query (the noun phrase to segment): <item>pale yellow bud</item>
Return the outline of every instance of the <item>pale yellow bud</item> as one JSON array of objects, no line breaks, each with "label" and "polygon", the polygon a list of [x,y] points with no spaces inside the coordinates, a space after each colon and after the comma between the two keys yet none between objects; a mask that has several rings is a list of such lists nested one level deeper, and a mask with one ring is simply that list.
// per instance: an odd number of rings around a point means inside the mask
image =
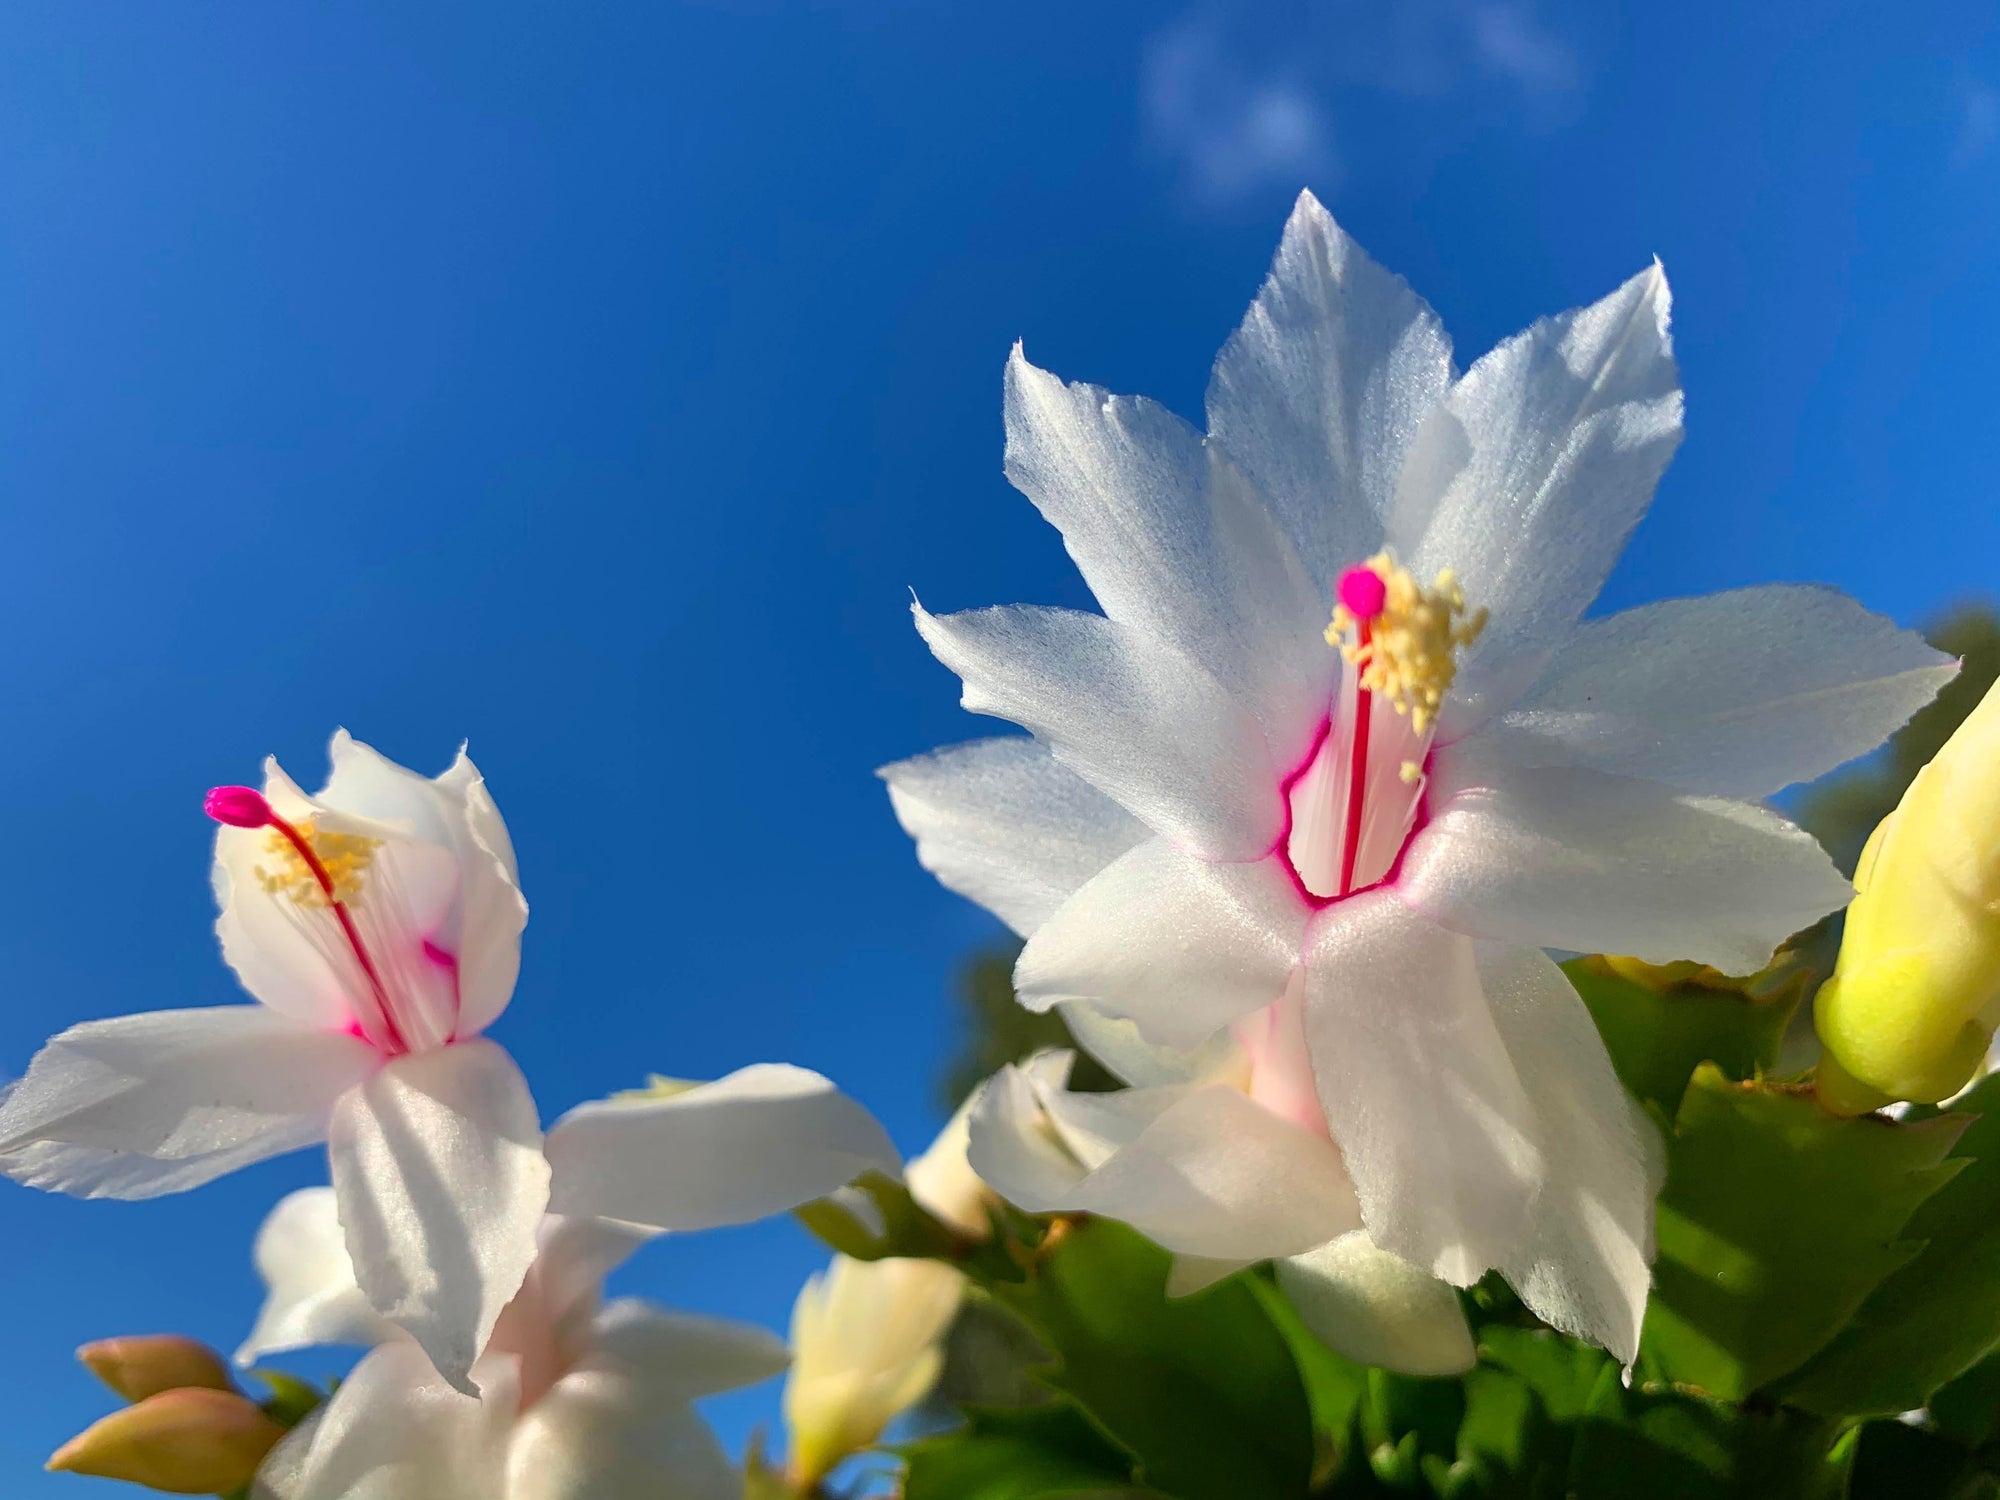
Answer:
[{"label": "pale yellow bud", "polygon": [[1820,1094],[1831,1107],[1852,1113],[1895,1098],[1932,1103],[1953,1095],[1976,1075],[2000,1017],[2000,685],[1995,686],[1912,783],[1896,810],[1874,831],[1861,857],[1836,970],[1817,997],[1814,1023],[1832,1066],[1822,1065]]},{"label": "pale yellow bud", "polygon": [[171,1334],[117,1337],[86,1344],[77,1350],[78,1359],[115,1392],[129,1402],[138,1402],[163,1391],[187,1387],[234,1391],[235,1384],[221,1356],[195,1340]]},{"label": "pale yellow bud", "polygon": [[286,1430],[240,1393],[202,1388],[181,1388],[164,1391],[104,1418],[62,1446],[48,1461],[47,1469],[126,1481],[171,1494],[223,1495],[246,1485]]},{"label": "pale yellow bud", "polygon": [[789,1441],[788,1474],[795,1487],[810,1488],[848,1456],[873,1446],[891,1420],[926,1396],[942,1368],[942,1343],[962,1300],[965,1280],[955,1268],[937,1261],[895,1258],[865,1263],[837,1256],[824,1275],[813,1277],[794,1306],[791,1330],[794,1358],[783,1395]]}]

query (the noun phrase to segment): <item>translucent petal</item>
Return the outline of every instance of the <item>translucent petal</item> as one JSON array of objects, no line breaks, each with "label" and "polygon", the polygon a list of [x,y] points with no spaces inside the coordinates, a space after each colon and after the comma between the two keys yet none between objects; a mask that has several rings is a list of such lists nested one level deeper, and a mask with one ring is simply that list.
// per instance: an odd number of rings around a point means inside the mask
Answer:
[{"label": "translucent petal", "polygon": [[1654,1252],[1654,1204],[1664,1178],[1664,1153],[1656,1130],[1624,1092],[1586,1007],[1556,965],[1539,951],[1481,944],[1478,966],[1494,1017],[1520,1075],[1537,1082],[1536,1101],[1546,1173],[1530,1214],[1530,1234],[1519,1250],[1499,1263],[1504,1275],[1538,1317],[1563,1331],[1601,1345],[1629,1366],[1636,1356]]},{"label": "translucent petal", "polygon": [[1450,344],[1435,313],[1400,279],[1370,260],[1308,192],[1296,203],[1267,282],[1217,359],[1207,396],[1209,432],[1264,493],[1296,543],[1306,567],[1328,587],[1342,568],[1374,553],[1409,445],[1425,413],[1446,395],[1452,375]]},{"label": "translucent petal", "polygon": [[[1669,293],[1657,264],[1592,306],[1541,321],[1480,359],[1452,389],[1445,411],[1463,430],[1462,464],[1435,463],[1435,481],[1444,485],[1420,534],[1391,536],[1412,572],[1426,582],[1443,569],[1454,569],[1470,604],[1492,613],[1486,632],[1466,656],[1442,736],[1449,741],[1529,685],[1513,671],[1513,659],[1553,647],[1593,600],[1641,515],[1681,436],[1681,398],[1668,331]],[[1412,519],[1423,509],[1404,500]]]},{"label": "translucent petal", "polygon": [[1814,839],[1773,812],[1745,803],[1693,796],[1653,783],[1574,769],[1546,768],[1509,774],[1492,785],[1456,792],[1411,843],[1395,888],[1400,898],[1457,932],[1534,946],[1631,955],[1655,964],[1691,959],[1736,975],[1756,972],[1784,939],[1849,901],[1853,891]]},{"label": "translucent petal", "polygon": [[[1019,1070],[1009,1069],[990,1086],[973,1118],[972,1147],[974,1168],[1009,1200],[1032,1212],[1091,1212],[1122,1220],[1176,1253],[1218,1260],[1251,1260],[1296,1253],[1359,1226],[1358,1208],[1337,1152],[1324,1138],[1277,1118],[1230,1087],[1128,1091],[1156,1096],[1152,1102],[1115,1095],[1089,1101],[1100,1127],[1123,1125],[1123,1141],[1101,1136],[1099,1149],[1071,1157],[1067,1172],[1047,1149],[1053,1138],[1027,1111],[1035,1091],[1022,1089]],[[1066,1111],[1077,1105],[1082,1095],[1045,1101]]]},{"label": "translucent petal", "polygon": [[1271,848],[1284,824],[1280,777],[1257,716],[1197,661],[1163,641],[1096,615],[1061,609],[1006,607],[934,616],[915,605],[917,626],[937,657],[964,679],[963,707],[1011,720],[1036,734],[1061,762],[1152,827],[1199,855],[1219,859],[1251,859]]},{"label": "translucent petal", "polygon": [[554,1208],[560,1213],[608,1217],[675,1231],[748,1222],[797,1207],[831,1192],[869,1169],[895,1173],[901,1163],[893,1145],[874,1116],[816,1072],[787,1065],[762,1063],[666,1097],[606,1100],[573,1109],[550,1131],[546,1151],[555,1171]]},{"label": "translucent petal", "polygon": [[332,1176],[356,1277],[376,1310],[411,1333],[450,1383],[475,1394],[469,1371],[537,1255],[537,1232],[548,1203],[550,1175],[533,1100],[517,1067],[494,1043],[476,1040],[394,1060],[340,1104],[330,1141]]},{"label": "translucent petal", "polygon": [[1337,1353],[1354,1362],[1416,1376],[1451,1376],[1470,1369],[1476,1357],[1472,1336],[1456,1291],[1448,1284],[1374,1245],[1365,1231],[1356,1230],[1300,1255],[1277,1262],[1277,1278],[1306,1326]]},{"label": "translucent petal", "polygon": [[1525,700],[1465,746],[1462,753],[1515,765],[1570,764],[1723,796],[1760,799],[1872,751],[1955,675],[1956,664],[1910,632],[1830,588],[1772,585],[1652,604],[1579,625]]},{"label": "translucent petal", "polygon": [[917,842],[918,860],[948,888],[988,908],[1022,935],[1032,934],[1070,895],[1115,858],[1151,835],[1145,825],[1073,772],[1057,763],[1045,745],[1026,737],[996,737],[970,742],[893,764],[880,771],[900,823]]},{"label": "translucent petal", "polygon": [[476,1500],[517,1499],[505,1486],[504,1468],[516,1402],[502,1370],[487,1379],[485,1401],[463,1395],[436,1375],[417,1346],[401,1341],[382,1346],[364,1357],[330,1399],[281,1442],[259,1471],[252,1500]]},{"label": "translucent petal", "polygon": [[145,1198],[195,1187],[231,1170],[324,1139],[334,1102],[361,1082],[380,1061],[372,1048],[350,1035],[309,1030],[262,1006],[232,1006],[156,1012],[85,1023],[56,1036],[35,1056],[26,1075],[0,1095],[0,1170],[26,1184],[85,1197]]},{"label": "translucent petal", "polygon": [[268,1291],[252,1332],[235,1353],[237,1363],[247,1366],[268,1353],[320,1345],[343,1344],[373,1345],[395,1335],[395,1326],[376,1313],[355,1279],[333,1188],[316,1187],[297,1190],[281,1200],[262,1224],[255,1243],[254,1260]]},{"label": "translucent petal", "polygon": [[1468,1285],[1519,1247],[1527,1232],[1528,1203],[1543,1174],[1534,1108],[1487,1008],[1470,940],[1445,931],[1384,891],[1348,899],[1326,909],[1314,922],[1307,963],[1305,1033],[1326,1119],[1358,1191],[1367,1228],[1376,1244],[1457,1285]]},{"label": "translucent petal", "polygon": [[569,1373],[523,1414],[514,1434],[506,1465],[505,1500],[607,1500],[628,1495],[653,1500],[742,1500],[743,1481],[708,1425],[687,1406],[659,1405],[616,1360],[594,1355]]},{"label": "translucent petal", "polygon": [[1135,847],[1095,877],[1035,932],[1023,952],[1014,977],[1022,1004],[1037,1010],[1075,1001],[1133,1020],[1148,1039],[1169,1047],[1193,1049],[1222,1027],[1275,1001],[1297,961],[1309,911],[1277,859],[1215,864],[1181,853],[1162,838]]}]

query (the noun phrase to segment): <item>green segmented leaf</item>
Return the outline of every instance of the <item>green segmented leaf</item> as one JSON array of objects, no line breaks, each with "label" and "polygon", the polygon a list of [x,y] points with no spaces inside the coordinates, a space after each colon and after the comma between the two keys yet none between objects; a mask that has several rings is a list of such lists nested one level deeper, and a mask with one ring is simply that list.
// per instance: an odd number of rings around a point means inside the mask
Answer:
[{"label": "green segmented leaf", "polygon": [[1877,1286],[1921,1249],[1904,1233],[1914,1211],[1953,1176],[1957,1165],[1940,1165],[1970,1121],[1960,1116],[1903,1125],[1880,1117],[1836,1118],[1802,1091],[1767,1084],[1731,1082],[1715,1065],[1703,1064],[1690,1083],[1669,1141],[1669,1175],[1659,1208],[1655,1286],[1642,1337],[1642,1370],[1717,1398],[1739,1400],[1798,1367],[1835,1337]]}]

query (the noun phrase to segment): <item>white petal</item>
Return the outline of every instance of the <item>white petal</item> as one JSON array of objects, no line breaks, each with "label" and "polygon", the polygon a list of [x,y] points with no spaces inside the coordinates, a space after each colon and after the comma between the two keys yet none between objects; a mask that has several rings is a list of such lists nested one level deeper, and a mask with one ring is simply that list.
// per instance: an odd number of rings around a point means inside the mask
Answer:
[{"label": "white petal", "polygon": [[1067,549],[1107,617],[1187,647],[1196,645],[1215,605],[1197,592],[1209,578],[1211,537],[1204,492],[1207,466],[1201,434],[1160,405],[1144,398],[1118,397],[1090,384],[1069,384],[1027,362],[1018,342],[1009,357],[1005,378],[1006,476],[1063,535]]},{"label": "white petal", "polygon": [[1480,359],[1451,391],[1446,409],[1465,431],[1465,459],[1436,503],[1422,537],[1392,537],[1420,580],[1453,568],[1471,606],[1491,610],[1491,622],[1467,657],[1446,730],[1502,706],[1493,679],[1505,676],[1510,658],[1555,645],[1594,598],[1651,497],[1681,435],[1681,399],[1668,330],[1669,293],[1656,264],[1595,305],[1540,322]]},{"label": "white petal", "polygon": [[550,1214],[544,1218],[538,1237],[539,1253],[529,1280],[536,1286],[541,1316],[553,1327],[578,1316],[586,1320],[597,1316],[605,1279],[659,1232],[651,1228],[611,1220]]},{"label": "white petal", "polygon": [[495,1389],[506,1380],[490,1380],[484,1402],[461,1394],[439,1379],[415,1345],[400,1342],[381,1346],[358,1363],[330,1400],[283,1440],[261,1468],[252,1493],[255,1500],[493,1500],[503,1494],[503,1467],[515,1403],[513,1389]]},{"label": "white petal", "polygon": [[1330,573],[1310,571],[1256,488],[1184,423],[1149,400],[1113,397],[1098,387],[1066,384],[1028,363],[1017,346],[1007,368],[1007,469],[1010,478],[1063,534],[1068,549],[1109,619],[1172,645],[1239,690],[1265,724],[1282,760],[1301,756],[1325,709],[1333,655],[1321,637],[1330,611]]},{"label": "white petal", "polygon": [[912,1198],[927,1211],[973,1239],[985,1239],[992,1230],[986,1209],[993,1195],[969,1164],[969,1121],[974,1102],[969,1096],[958,1108],[930,1147],[906,1164],[903,1178]]},{"label": "white petal", "polygon": [[1453,794],[1409,847],[1395,890],[1402,899],[1456,932],[1536,946],[1630,955],[1655,963],[1693,959],[1732,974],[1752,974],[1766,963],[1779,942],[1852,899],[1852,889],[1814,839],[1773,812],[1750,804],[1686,795],[1654,783],[1571,769],[1547,768],[1509,774],[1495,784]]},{"label": "white petal", "polygon": [[550,1175],[533,1099],[518,1069],[501,1047],[476,1040],[395,1060],[340,1104],[330,1142],[333,1183],[357,1279],[376,1310],[411,1333],[450,1383],[472,1392],[469,1370],[536,1256],[538,1228],[548,1201]]},{"label": "white petal", "polygon": [[[1218,1260],[1251,1260],[1296,1253],[1359,1226],[1358,1209],[1338,1153],[1324,1138],[1278,1118],[1229,1087],[1129,1091],[1154,1095],[1167,1107],[1130,1113],[1126,1122],[1140,1127],[1064,1181],[1056,1169],[1036,1170],[1029,1131],[1020,1118],[1018,1095],[1010,1097],[996,1078],[992,1106],[974,1114],[972,1163],[1008,1199],[1033,1212],[1091,1212],[1122,1220],[1176,1253]],[[1072,1095],[1062,1102],[1074,1106],[1083,1097]],[[1016,1172],[1025,1156],[1030,1170]]]},{"label": "white petal", "polygon": [[1365,1231],[1354,1231],[1304,1254],[1277,1262],[1277,1278],[1305,1325],[1338,1354],[1355,1362],[1417,1376],[1452,1376],[1473,1366],[1477,1354],[1461,1304],[1451,1286],[1373,1244]]},{"label": "white petal", "polygon": [[555,1171],[553,1207],[560,1213],[601,1216],[677,1231],[743,1223],[784,1212],[831,1192],[869,1169],[896,1173],[900,1159],[882,1127],[868,1111],[819,1074],[789,1065],[761,1063],[667,1097],[591,1102],[569,1112],[550,1132],[546,1151]]},{"label": "white petal", "polygon": [[56,1036],[35,1056],[26,1075],[0,1095],[0,1171],[29,1185],[86,1197],[145,1198],[194,1187],[237,1168],[324,1139],[334,1101],[363,1080],[379,1061],[373,1049],[350,1035],[309,1030],[262,1006],[232,1006],[156,1012],[85,1023]]},{"label": "white petal", "polygon": [[1194,1295],[1227,1279],[1257,1262],[1243,1259],[1212,1259],[1187,1255],[1176,1255],[1171,1263],[1165,1289],[1168,1298],[1179,1298]]},{"label": "white petal", "polygon": [[511,839],[477,769],[461,749],[452,766],[433,781],[407,769],[341,731],[335,734],[330,752],[333,772],[319,800],[327,805],[411,830],[420,841],[449,852],[453,863],[450,920],[431,936],[456,959],[459,1003],[455,1035],[462,1039],[482,1032],[506,1007],[518,975],[521,937],[528,911],[520,890]]},{"label": "white petal", "polygon": [[1134,1021],[1105,1013],[1088,1004],[1070,1001],[1058,1008],[1077,1043],[1123,1083],[1142,1088],[1177,1083],[1224,1081],[1243,1083],[1247,1078],[1247,1064],[1240,1047],[1230,1032],[1220,1031],[1192,1051],[1158,1046],[1146,1040]]},{"label": "white petal", "polygon": [[1198,662],[1166,642],[1099,616],[1057,608],[1006,607],[935,616],[913,604],[918,629],[939,659],[964,679],[963,707],[1008,719],[1038,735],[1061,762],[1157,830],[1205,857],[1247,860],[1270,850],[1284,824],[1280,777],[1256,714]]},{"label": "white petal", "polygon": [[1656,603],[1579,625],[1526,699],[1465,748],[1479,755],[1478,740],[1495,739],[1514,764],[1571,764],[1729,797],[1762,798],[1872,751],[1955,675],[1957,664],[1908,631],[1830,588],[1774,585]]},{"label": "white petal", "polygon": [[376,1313],[355,1279],[333,1188],[316,1187],[297,1190],[279,1201],[258,1232],[253,1255],[268,1292],[253,1331],[234,1355],[238,1364],[247,1366],[271,1352],[328,1344],[375,1344],[395,1335],[395,1326]]},{"label": "white petal", "polygon": [[[986,1081],[972,1097],[968,1146],[970,1163],[977,1174],[1006,1199],[1031,1211],[1064,1201],[1089,1170],[1050,1125],[1036,1083],[1027,1068],[1007,1065]],[[1052,1056],[1061,1070],[1053,1085],[1058,1089],[1066,1079],[1073,1053],[1038,1054],[1029,1066]]]},{"label": "white petal", "polygon": [[1527,1232],[1528,1201],[1541,1176],[1533,1109],[1490,1014],[1475,971],[1473,942],[1438,928],[1385,892],[1358,896],[1328,907],[1315,922],[1307,968],[1305,1029],[1322,1107],[1359,1194],[1366,1224],[1375,1243],[1456,1284],[1468,1285],[1518,1247]]},{"label": "white petal", "polygon": [[637,1299],[624,1298],[608,1303],[598,1315],[593,1338],[599,1353],[617,1361],[638,1379],[650,1400],[663,1404],[683,1402],[761,1382],[784,1372],[792,1359],[784,1341],[765,1329],[750,1324],[657,1308]]},{"label": "white petal", "polygon": [[1450,347],[1436,314],[1402,281],[1369,259],[1308,192],[1298,200],[1268,278],[1243,323],[1218,356],[1207,397],[1209,431],[1266,495],[1295,540],[1307,566],[1327,585],[1345,567],[1375,552],[1408,446],[1425,412],[1445,396],[1452,375]]},{"label": "white petal", "polygon": [[880,771],[898,819],[917,844],[919,862],[950,889],[988,908],[1022,935],[1031,934],[1079,887],[1121,854],[1151,835],[1145,825],[1114,801],[1055,760],[1045,745],[1026,737],[998,737],[969,742],[887,766]]},{"label": "white petal", "polygon": [[1493,1015],[1521,1076],[1534,1082],[1546,1176],[1532,1209],[1529,1239],[1499,1267],[1537,1316],[1564,1332],[1601,1344],[1628,1366],[1635,1360],[1654,1252],[1654,1203],[1664,1178],[1664,1153],[1655,1129],[1623,1091],[1587,1009],[1556,965],[1540,952],[1481,944],[1479,966]]},{"label": "white petal", "polygon": [[461,854],[463,865],[461,946],[459,950],[460,1036],[471,1036],[483,1031],[507,1007],[518,976],[521,940],[529,909],[521,891],[512,840],[484,781],[463,750],[452,766],[436,780],[439,787],[460,797],[462,804]]},{"label": "white petal", "polygon": [[606,1500],[627,1495],[652,1500],[743,1500],[743,1481],[707,1424],[687,1406],[659,1405],[617,1362],[595,1355],[565,1375],[520,1418],[510,1446],[504,1492],[506,1500]]},{"label": "white petal", "polygon": [[1077,892],[1029,939],[1014,976],[1021,1003],[1036,1011],[1076,1001],[1133,1020],[1148,1039],[1171,1048],[1193,1049],[1219,1029],[1277,999],[1298,959],[1309,910],[1277,860],[1216,864],[1183,853],[1157,838],[1125,854]]}]

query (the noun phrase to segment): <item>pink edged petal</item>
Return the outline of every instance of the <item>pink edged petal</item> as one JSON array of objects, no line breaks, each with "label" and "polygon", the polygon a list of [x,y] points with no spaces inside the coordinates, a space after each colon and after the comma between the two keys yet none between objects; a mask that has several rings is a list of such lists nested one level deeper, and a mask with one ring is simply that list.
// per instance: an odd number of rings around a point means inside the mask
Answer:
[{"label": "pink edged petal", "polygon": [[1685,791],[1758,799],[1821,775],[1876,748],[1955,675],[1957,664],[1910,632],[1830,588],[1773,584],[1655,603],[1578,625],[1527,697],[1463,748],[1466,753],[1517,765],[1566,764],[1672,784]]},{"label": "pink edged petal", "polygon": [[331,1398],[279,1444],[258,1473],[251,1500],[500,1500],[517,1500],[505,1487],[505,1463],[517,1399],[507,1369],[482,1367],[485,1400],[464,1395],[439,1378],[417,1346],[401,1341],[377,1348],[359,1363]]},{"label": "pink edged petal", "polygon": [[476,1395],[469,1373],[505,1304],[515,1295],[537,1254],[537,1232],[548,1203],[550,1178],[534,1103],[516,1065],[497,1044],[477,1040],[396,1059],[340,1104],[329,1143],[333,1182],[357,1280],[378,1312],[412,1334],[450,1384]]},{"label": "pink edged petal", "polygon": [[1751,974],[1765,965],[1780,942],[1851,900],[1852,888],[1813,838],[1768,809],[1744,803],[1684,794],[1664,785],[1571,768],[1541,768],[1495,776],[1493,784],[1457,791],[1409,846],[1396,888],[1399,898],[1456,932],[1533,946],[1631,955],[1656,964],[1691,959],[1733,974]]},{"label": "pink edged petal", "polygon": [[608,1500],[625,1495],[655,1500],[743,1500],[743,1479],[708,1425],[687,1405],[662,1405],[621,1363],[605,1355],[592,1355],[571,1371],[529,1408],[515,1428],[507,1460],[504,1500]]},{"label": "pink edged petal", "polygon": [[1201,855],[1219,859],[1251,859],[1271,848],[1284,823],[1279,770],[1255,711],[1192,657],[1163,640],[1100,616],[1069,610],[1016,606],[936,616],[913,604],[918,629],[937,657],[965,681],[961,702],[968,711],[1003,717],[1031,731],[1051,749],[1056,759],[1155,829]]},{"label": "pink edged petal", "polygon": [[1218,355],[1206,400],[1210,435],[1250,475],[1290,532],[1307,567],[1329,585],[1342,568],[1375,552],[1411,439],[1426,412],[1445,397],[1453,374],[1450,346],[1437,315],[1403,280],[1380,267],[1344,233],[1310,192],[1294,207],[1268,278],[1243,322]]},{"label": "pink edged petal", "polygon": [[[1422,531],[1390,536],[1413,574],[1427,583],[1443,569],[1453,569],[1471,607],[1491,610],[1490,624],[1464,659],[1459,687],[1447,705],[1443,737],[1449,741],[1530,686],[1512,667],[1517,658],[1555,645],[1591,603],[1644,511],[1681,437],[1682,402],[1668,329],[1669,295],[1664,273],[1655,264],[1594,305],[1542,321],[1481,357],[1452,389],[1441,415],[1462,429],[1461,463],[1431,465],[1438,492]],[[1426,508],[1407,495],[1398,499],[1413,520]]]},{"label": "pink edged petal", "polygon": [[1021,955],[1015,977],[1021,1003],[1036,1011],[1075,1001],[1133,1021],[1148,1040],[1171,1048],[1194,1049],[1228,1024],[1275,1001],[1299,956],[1309,911],[1278,859],[1217,865],[1182,853],[1160,838],[1134,848],[1085,885],[1034,934]]},{"label": "pink edged petal", "polygon": [[558,1213],[605,1217],[676,1232],[761,1219],[826,1195],[870,1169],[896,1173],[901,1160],[883,1128],[866,1109],[816,1072],[783,1064],[760,1064],[668,1096],[591,1102],[569,1112],[550,1130],[546,1153],[554,1169],[553,1207]]},{"label": "pink edged petal", "polygon": [[1384,891],[1351,898],[1326,909],[1316,920],[1307,961],[1305,1032],[1325,1116],[1357,1189],[1368,1231],[1376,1244],[1457,1285],[1468,1285],[1519,1248],[1528,1231],[1529,1202],[1543,1175],[1533,1105],[1490,1013],[1479,979],[1471,940],[1446,932]]},{"label": "pink edged petal", "polygon": [[331,749],[332,774],[319,800],[330,806],[409,830],[419,841],[450,854],[447,902],[437,907],[450,915],[433,930],[419,935],[450,955],[455,966],[458,995],[455,1034],[460,1039],[479,1034],[507,1007],[518,975],[521,939],[528,908],[520,889],[511,839],[476,767],[461,749],[452,766],[435,779],[426,778],[390,760],[341,730],[335,734]]},{"label": "pink edged petal", "polygon": [[85,1197],[146,1198],[192,1188],[230,1171],[324,1139],[335,1102],[363,1081],[380,1061],[372,1048],[348,1034],[309,1030],[263,1006],[232,1006],[156,1012],[85,1023],[55,1036],[34,1058],[26,1075],[0,1095],[0,1171],[29,1185]]},{"label": "pink edged petal", "polygon": [[375,1345],[397,1335],[395,1326],[375,1312],[356,1281],[340,1221],[335,1193],[329,1186],[295,1190],[278,1203],[259,1230],[254,1249],[255,1263],[268,1292],[252,1332],[235,1353],[236,1363],[246,1367],[268,1353],[321,1345],[346,1344]]},{"label": "pink edged petal", "polygon": [[1032,934],[1075,891],[1116,858],[1151,835],[1145,825],[1110,798],[1055,760],[1046,746],[1027,737],[993,737],[955,746],[886,766],[880,771],[899,822],[916,842],[919,862],[948,888],[988,908],[1023,936]]},{"label": "pink edged petal", "polygon": [[1277,1280],[1307,1327],[1338,1354],[1357,1363],[1421,1377],[1453,1376],[1470,1369],[1477,1359],[1473,1339],[1457,1294],[1451,1286],[1373,1244],[1365,1231],[1356,1230],[1305,1253],[1277,1262]]},{"label": "pink edged petal", "polygon": [[792,1358],[785,1341],[757,1325],[657,1308],[637,1299],[621,1298],[606,1305],[598,1316],[593,1334],[598,1354],[623,1366],[642,1386],[649,1400],[663,1405],[684,1402],[762,1382],[784,1372]]},{"label": "pink edged petal", "polygon": [[1565,1332],[1601,1345],[1629,1367],[1636,1355],[1654,1255],[1654,1205],[1664,1179],[1665,1157],[1657,1130],[1624,1092],[1589,1013],[1559,968],[1537,950],[1480,944],[1479,968],[1496,1024],[1522,1077],[1545,1082],[1535,1090],[1546,1175],[1531,1210],[1529,1236],[1517,1252],[1501,1261],[1499,1269],[1538,1317]]}]

